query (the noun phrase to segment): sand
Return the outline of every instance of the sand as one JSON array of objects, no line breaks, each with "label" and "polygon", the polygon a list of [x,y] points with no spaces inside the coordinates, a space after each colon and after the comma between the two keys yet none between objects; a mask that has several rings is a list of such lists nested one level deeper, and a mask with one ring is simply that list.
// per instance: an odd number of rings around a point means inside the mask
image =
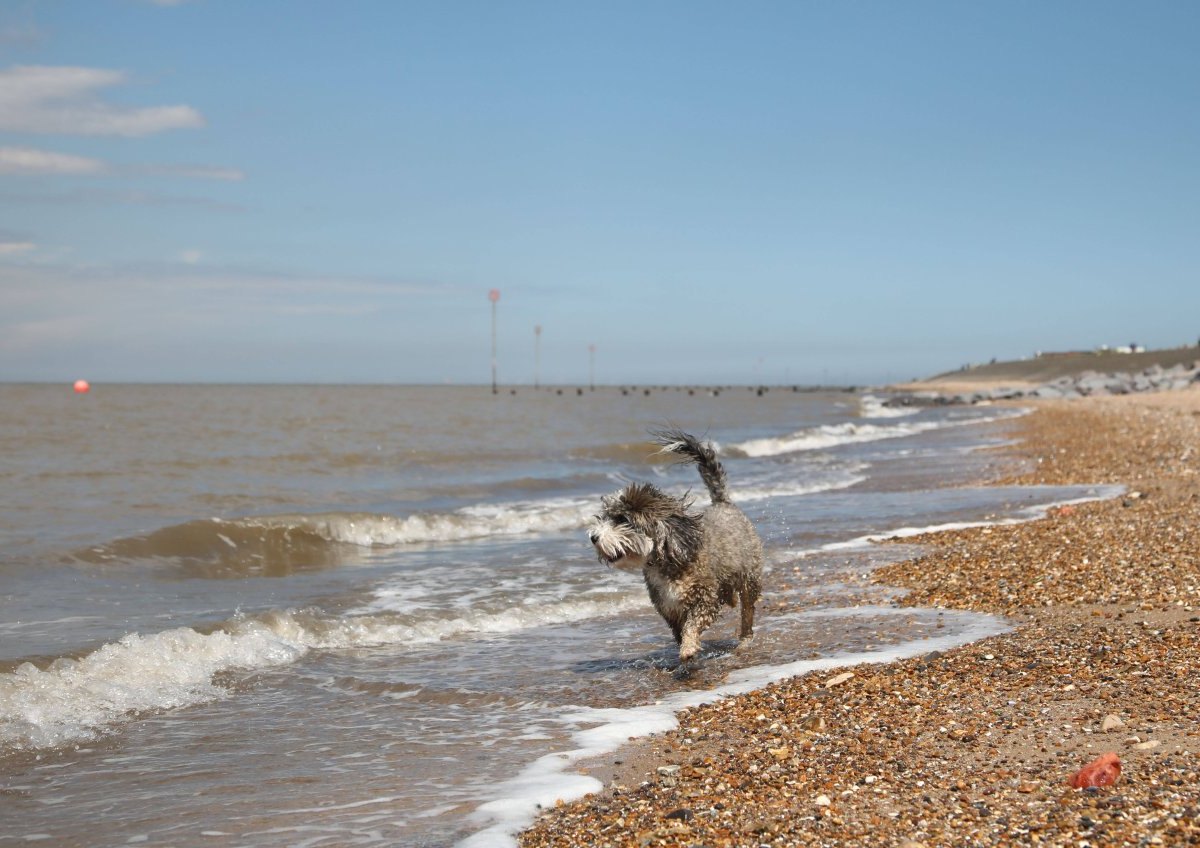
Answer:
[{"label": "sand", "polygon": [[[1037,845],[1200,845],[1200,481],[1200,390],[1037,403],[1035,412],[1015,424],[1020,444],[1009,452],[1007,483],[1123,483],[1127,494],[1115,500],[1060,508],[1043,521],[926,535],[922,557],[876,571],[875,580],[912,589],[901,604],[985,610],[1009,617],[1014,631],[951,651],[889,664],[807,675],[681,713],[679,729],[614,754],[608,790],[546,812],[520,839],[522,846],[635,846],[882,845],[886,846]],[[1108,751],[1118,755],[1123,770],[1113,786],[1075,790],[1066,783],[1075,770]]]}]

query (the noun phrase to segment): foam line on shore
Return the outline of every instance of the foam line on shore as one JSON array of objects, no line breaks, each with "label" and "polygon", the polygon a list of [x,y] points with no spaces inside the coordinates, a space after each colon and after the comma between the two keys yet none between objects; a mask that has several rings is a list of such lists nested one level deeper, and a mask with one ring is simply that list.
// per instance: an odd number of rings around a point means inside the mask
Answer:
[{"label": "foam line on shore", "polygon": [[[471,817],[482,829],[458,843],[458,848],[494,848],[504,846],[516,847],[516,834],[532,822],[541,808],[553,807],[557,801],[569,802],[604,788],[596,778],[569,771],[576,763],[615,751],[630,740],[678,728],[677,713],[685,708],[753,691],[777,681],[819,671],[868,664],[884,664],[935,651],[945,651],[1008,631],[1011,627],[1000,617],[971,612],[914,608],[901,611],[907,615],[939,613],[948,632],[941,636],[912,640],[886,649],[843,653],[824,658],[740,669],[731,673],[725,684],[710,690],[685,690],[653,704],[634,707],[601,709],[581,707],[569,709],[561,716],[564,723],[593,725],[572,733],[573,750],[545,755],[524,768],[518,775],[498,786],[493,799],[479,806]],[[845,610],[837,615],[878,614],[882,608],[868,607]],[[810,611],[809,615],[833,614],[828,611]]]},{"label": "foam line on shore", "polygon": [[1021,510],[1017,516],[1011,518],[965,522],[955,522],[917,527],[901,527],[879,533],[868,534],[845,541],[829,543],[813,550],[796,552],[798,558],[818,553],[831,551],[860,549],[882,541],[899,538],[907,538],[934,533],[985,527],[1016,525],[1043,518],[1052,509],[1098,501],[1108,500],[1121,496],[1127,489],[1121,485],[1102,485],[1093,488],[1094,494],[1027,507]]},{"label": "foam line on shore", "polygon": [[1023,409],[1013,409],[986,416],[959,419],[947,418],[939,420],[905,421],[889,424],[848,422],[818,426],[801,430],[786,436],[752,439],[728,446],[730,455],[757,458],[777,456],[791,453],[827,449],[846,445],[906,437],[943,429],[974,424],[984,424],[1019,417],[1028,411]]}]

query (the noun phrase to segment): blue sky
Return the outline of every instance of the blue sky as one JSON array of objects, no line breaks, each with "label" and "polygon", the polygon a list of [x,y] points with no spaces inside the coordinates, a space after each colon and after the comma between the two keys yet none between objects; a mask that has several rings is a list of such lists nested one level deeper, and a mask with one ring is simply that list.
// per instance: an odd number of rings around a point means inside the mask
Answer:
[{"label": "blue sky", "polygon": [[497,288],[500,381],[533,381],[535,325],[542,325],[541,380],[586,381],[589,344],[595,344],[598,383],[885,382],[1046,350],[1138,343],[1155,347],[1197,343],[1200,319],[1200,5],[1192,2],[600,2],[235,2],[231,0],[10,0],[0,8],[0,380],[398,382],[487,382],[490,378],[490,288]]}]

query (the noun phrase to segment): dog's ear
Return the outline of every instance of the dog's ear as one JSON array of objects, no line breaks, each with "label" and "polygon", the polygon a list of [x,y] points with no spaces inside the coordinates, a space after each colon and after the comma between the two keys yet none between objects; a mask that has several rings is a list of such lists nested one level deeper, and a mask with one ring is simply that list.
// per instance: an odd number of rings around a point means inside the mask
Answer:
[{"label": "dog's ear", "polygon": [[670,572],[679,572],[696,559],[702,544],[702,533],[699,516],[684,512],[677,512],[656,521],[653,536],[656,548]]}]

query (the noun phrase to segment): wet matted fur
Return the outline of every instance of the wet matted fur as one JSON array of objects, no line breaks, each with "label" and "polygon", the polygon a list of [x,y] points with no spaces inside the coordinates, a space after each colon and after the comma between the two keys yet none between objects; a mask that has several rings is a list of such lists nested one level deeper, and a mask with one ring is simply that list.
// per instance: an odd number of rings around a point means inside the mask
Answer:
[{"label": "wet matted fur", "polygon": [[647,483],[635,483],[602,500],[602,509],[589,528],[589,536],[601,561],[613,567],[642,570],[652,603],[671,628],[683,663],[689,662],[700,650],[700,636],[718,617],[722,604],[741,607],[739,640],[752,636],[755,604],[760,596],[763,547],[754,527],[745,514],[728,499],[726,475],[711,446],[680,430],[663,430],[651,434],[664,451],[680,455],[685,462],[695,462],[713,504],[701,512],[694,509],[691,497],[676,498]]}]

